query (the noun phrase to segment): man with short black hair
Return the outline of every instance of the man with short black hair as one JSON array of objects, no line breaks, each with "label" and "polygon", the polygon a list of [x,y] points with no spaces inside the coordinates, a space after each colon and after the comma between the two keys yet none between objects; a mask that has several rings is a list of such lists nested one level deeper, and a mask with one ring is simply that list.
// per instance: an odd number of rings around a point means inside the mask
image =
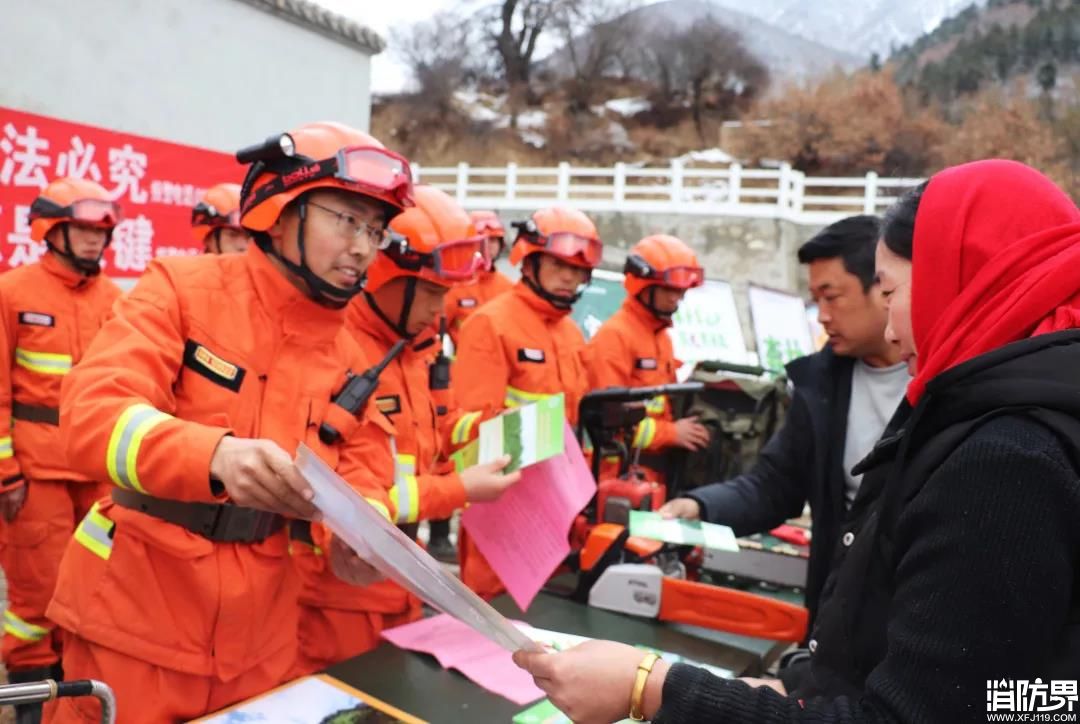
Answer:
[{"label": "man with short black hair", "polygon": [[786,371],[794,386],[794,396],[784,426],[769,440],[752,470],[731,480],[704,486],[661,507],[661,514],[728,525],[740,536],[767,531],[800,514],[808,501],[812,511],[812,539],[805,596],[812,623],[842,522],[859,489],[862,475],[853,476],[850,469],[869,453],[899,405],[910,378],[897,348],[885,340],[886,304],[875,277],[874,255],[881,222],[874,216],[854,216],[828,226],[799,248],[798,260],[808,267],[810,292],[819,307],[819,320],[829,337],[824,350],[792,361]]}]

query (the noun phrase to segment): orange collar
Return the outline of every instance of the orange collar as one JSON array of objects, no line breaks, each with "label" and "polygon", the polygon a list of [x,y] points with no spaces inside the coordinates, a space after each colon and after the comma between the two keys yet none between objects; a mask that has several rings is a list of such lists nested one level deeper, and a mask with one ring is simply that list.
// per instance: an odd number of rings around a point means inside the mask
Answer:
[{"label": "orange collar", "polygon": [[672,326],[672,321],[659,318],[652,312],[636,297],[627,297],[623,305],[630,317],[639,322],[642,326],[651,330],[654,334]]},{"label": "orange collar", "polygon": [[250,243],[243,258],[252,280],[257,295],[263,307],[274,317],[281,319],[285,335],[320,341],[332,339],[341,329],[345,319],[344,310],[325,307],[317,303],[290,282],[284,271],[278,268],[257,245]]},{"label": "orange collar", "polygon": [[558,308],[536,294],[522,279],[515,284],[511,291],[529,307],[549,324],[557,322],[570,314],[571,310]]},{"label": "orange collar", "polygon": [[85,289],[97,282],[100,275],[86,276],[70,268],[51,250],[47,250],[40,260],[43,269],[59,279],[67,287],[73,289]]}]

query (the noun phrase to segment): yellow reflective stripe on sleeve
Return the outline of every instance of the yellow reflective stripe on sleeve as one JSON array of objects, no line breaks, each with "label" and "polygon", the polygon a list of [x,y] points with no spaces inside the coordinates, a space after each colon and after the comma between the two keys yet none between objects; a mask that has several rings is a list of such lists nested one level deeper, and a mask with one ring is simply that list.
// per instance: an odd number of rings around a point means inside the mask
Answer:
[{"label": "yellow reflective stripe on sleeve", "polygon": [[365,497],[366,502],[367,502],[374,507],[388,520],[392,520],[388,508],[382,502],[372,498]]},{"label": "yellow reflective stripe on sleeve", "polygon": [[113,543],[112,534],[115,523],[99,512],[99,504],[95,503],[76,529],[74,536],[75,540],[99,557],[106,560],[110,557]]},{"label": "yellow reflective stripe on sleeve", "polygon": [[14,354],[15,363],[29,370],[43,374],[58,375],[65,375],[72,369],[72,357],[69,355],[54,353],[36,352],[16,347]]},{"label": "yellow reflective stripe on sleeve", "polygon": [[468,441],[472,433],[473,426],[481,416],[481,412],[473,412],[463,415],[455,424],[451,436],[451,442],[455,445],[461,445]]},{"label": "yellow reflective stripe on sleeve", "polygon": [[554,396],[553,394],[537,393],[533,393],[507,386],[504,402],[505,407],[510,408],[522,406],[543,400]]},{"label": "yellow reflective stripe on sleeve", "polygon": [[394,486],[390,492],[390,498],[397,512],[396,523],[401,524],[417,522],[419,518],[419,490],[416,475],[417,465],[415,456],[404,454],[396,455],[395,464]]},{"label": "yellow reflective stripe on sleeve", "polygon": [[4,613],[4,629],[5,633],[26,642],[34,642],[39,641],[49,635],[49,630],[39,626],[27,622],[9,610]]},{"label": "yellow reflective stripe on sleeve", "polygon": [[13,457],[13,446],[11,436],[0,438],[0,459],[7,459]]},{"label": "yellow reflective stripe on sleeve", "polygon": [[655,439],[657,430],[656,421],[652,418],[645,418],[638,426],[632,445],[632,447],[639,449],[644,449],[649,447]]},{"label": "yellow reflective stripe on sleeve", "polygon": [[121,415],[114,427],[107,450],[107,467],[109,475],[113,482],[119,486],[141,492],[145,492],[139,480],[137,471],[138,455],[143,438],[158,424],[174,418],[146,404],[139,403],[128,407]]},{"label": "yellow reflective stripe on sleeve", "polygon": [[667,399],[663,394],[650,399],[645,404],[645,409],[648,415],[660,415],[664,413],[666,409]]}]

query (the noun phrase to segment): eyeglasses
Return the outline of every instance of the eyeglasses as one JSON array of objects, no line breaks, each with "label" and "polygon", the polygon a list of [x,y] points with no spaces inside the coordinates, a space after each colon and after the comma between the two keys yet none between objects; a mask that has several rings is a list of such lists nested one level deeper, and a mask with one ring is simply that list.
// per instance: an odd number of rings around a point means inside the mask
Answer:
[{"label": "eyeglasses", "polygon": [[320,209],[337,217],[337,230],[344,236],[351,239],[358,239],[364,236],[381,249],[386,245],[388,237],[384,226],[360,221],[354,215],[326,207],[308,200],[307,205]]}]

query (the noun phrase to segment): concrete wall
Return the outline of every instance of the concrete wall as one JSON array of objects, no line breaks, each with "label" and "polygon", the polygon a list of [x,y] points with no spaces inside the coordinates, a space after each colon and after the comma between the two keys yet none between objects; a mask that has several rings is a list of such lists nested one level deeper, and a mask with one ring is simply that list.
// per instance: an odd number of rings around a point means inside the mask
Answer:
[{"label": "concrete wall", "polygon": [[6,30],[0,57],[0,106],[206,147],[230,151],[307,121],[334,120],[367,129],[370,115],[370,57],[361,50],[237,0],[1,0]]},{"label": "concrete wall", "polygon": [[[725,217],[609,212],[588,212],[597,226],[605,245],[604,266],[620,272],[628,249],[641,238],[654,233],[672,234],[686,242],[697,252],[709,278],[726,280],[732,284],[746,341],[752,347],[754,338],[747,301],[747,287],[750,283],[796,293],[808,298],[805,272],[798,263],[796,253],[799,246],[818,231],[819,227],[804,226],[783,220],[737,217]],[[509,230],[509,222],[527,218],[535,209],[500,210],[500,215]]]}]

